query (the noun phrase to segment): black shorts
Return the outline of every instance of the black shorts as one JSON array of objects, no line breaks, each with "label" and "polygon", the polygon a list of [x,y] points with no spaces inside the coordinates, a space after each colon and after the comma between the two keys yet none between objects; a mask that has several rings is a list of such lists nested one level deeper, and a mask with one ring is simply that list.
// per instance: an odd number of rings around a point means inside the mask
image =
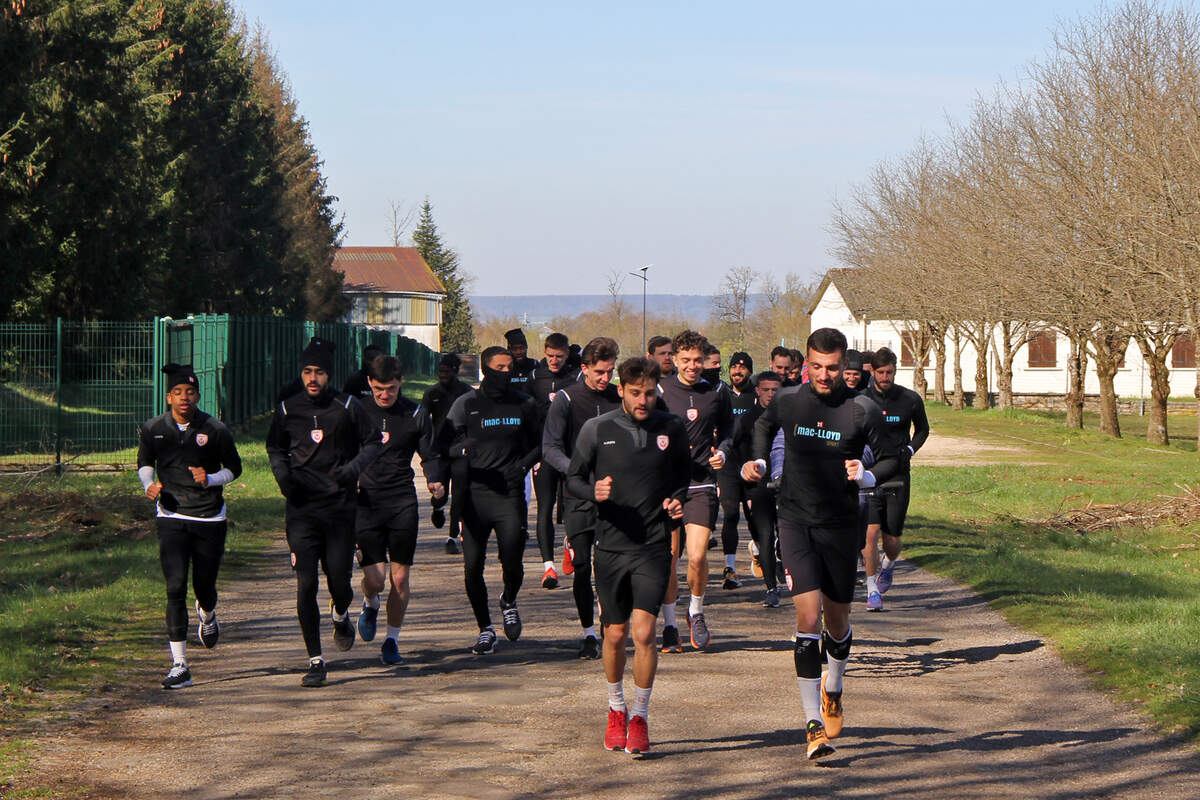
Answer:
[{"label": "black shorts", "polygon": [[596,590],[601,609],[601,621],[606,624],[621,624],[628,621],[634,609],[643,610],[657,617],[671,576],[671,554],[667,548],[655,546],[632,552],[619,552],[596,549],[593,559]]},{"label": "black shorts", "polygon": [[358,552],[358,560],[360,567],[388,561],[409,566],[413,563],[418,531],[418,511],[415,497],[408,503],[375,508],[361,504],[357,508],[355,536]]},{"label": "black shorts", "polygon": [[714,487],[694,487],[689,489],[684,504],[682,523],[685,525],[692,524],[702,525],[711,531],[715,526],[719,506],[717,492]]},{"label": "black shorts", "polygon": [[853,600],[859,548],[857,525],[840,528],[823,528],[804,525],[780,518],[778,525],[779,542],[787,586],[794,595],[818,589],[835,602],[850,604]]},{"label": "black shorts", "polygon": [[873,494],[868,497],[868,524],[880,525],[884,532],[897,537],[901,536],[906,518],[910,495],[910,481],[906,478],[901,481],[891,482],[875,488]]}]

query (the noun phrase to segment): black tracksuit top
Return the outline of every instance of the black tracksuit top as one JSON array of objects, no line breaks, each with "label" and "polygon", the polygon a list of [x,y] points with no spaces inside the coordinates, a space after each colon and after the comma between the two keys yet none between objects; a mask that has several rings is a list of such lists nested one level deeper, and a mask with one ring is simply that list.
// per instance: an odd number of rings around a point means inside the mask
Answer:
[{"label": "black tracksuit top", "polygon": [[591,389],[582,379],[568,388],[559,391],[550,407],[543,430],[542,445],[542,460],[564,475],[568,468],[580,430],[586,421],[620,407],[621,402],[617,387],[610,383],[601,392]]},{"label": "black tracksuit top", "polygon": [[757,397],[755,389],[751,382],[747,382],[746,390],[739,394],[729,385],[729,391],[731,402],[731,411],[735,424],[740,417],[757,405]]},{"label": "black tracksuit top", "polygon": [[574,385],[579,381],[580,372],[577,368],[566,366],[557,373],[550,371],[545,358],[536,365],[527,391],[534,399],[537,406],[539,430],[544,426],[547,414],[557,392]]},{"label": "black tracksuit top", "polygon": [[416,498],[412,460],[414,452],[419,452],[426,482],[442,482],[440,461],[436,447],[432,422],[427,411],[416,403],[403,397],[399,397],[391,407],[381,408],[373,400],[363,404],[364,411],[381,434],[380,455],[365,468],[359,478],[360,497],[365,496],[372,507],[404,504]]},{"label": "black tracksuit top", "polygon": [[373,393],[365,369],[355,370],[343,386],[342,393],[357,398],[365,407],[368,402],[373,400]]},{"label": "black tracksuit top", "polygon": [[456,399],[447,416],[444,435],[451,437],[450,453],[456,457],[467,457],[471,482],[496,491],[507,492],[523,488],[524,475],[540,458],[540,433],[537,429],[537,416],[533,398],[511,388],[498,397],[491,397],[481,389],[472,390]]},{"label": "black tracksuit top", "polygon": [[748,461],[753,460],[753,436],[755,423],[765,410],[765,409],[756,402],[741,415],[735,418],[734,429],[731,444],[731,458],[728,468],[739,473],[743,464]]},{"label": "black tracksuit top", "polygon": [[189,467],[201,467],[210,475],[227,467],[236,479],[242,472],[241,460],[228,428],[215,418],[197,409],[186,430],[180,430],[170,411],[149,420],[139,427],[138,467],[153,466],[163,487],[158,501],[164,510],[188,516],[201,517],[216,517],[224,504],[222,486],[202,487],[192,477]]},{"label": "black tracksuit top", "polygon": [[514,360],[510,375],[510,388],[516,391],[533,396],[532,384],[534,372],[539,363],[532,358],[526,357],[518,361]]},{"label": "black tracksuit top", "polygon": [[266,447],[274,476],[285,496],[295,504],[310,500],[328,500],[351,492],[361,472],[379,453],[382,437],[357,399],[328,389],[314,398],[303,390],[284,399],[275,409],[267,439]]},{"label": "black tracksuit top", "polygon": [[846,477],[845,460],[861,460],[865,444],[870,445],[877,460],[872,470],[879,484],[891,477],[899,467],[899,459],[888,443],[880,409],[862,395],[853,395],[841,384],[827,397],[820,396],[810,382],[780,392],[754,424],[752,452],[754,458],[769,462],[771,446],[777,430],[783,428],[785,455],[778,507],[779,517],[795,523],[820,527],[854,527],[858,517],[858,485]]},{"label": "black tracksuit top", "polygon": [[691,485],[695,486],[706,485],[715,486],[715,474],[707,462],[712,456],[711,448],[715,447],[725,453],[727,462],[731,462],[729,450],[733,426],[731,392],[722,384],[713,385],[701,379],[691,386],[684,384],[675,373],[659,382],[659,408],[680,417],[688,434],[691,449],[692,467]]},{"label": "black tracksuit top", "polygon": [[422,399],[421,404],[429,413],[435,430],[435,435],[440,436],[444,421],[452,405],[457,398],[470,391],[471,387],[457,378],[454,378],[449,388],[443,387],[440,381],[425,392]]},{"label": "black tracksuit top", "polygon": [[[861,393],[881,409],[888,446],[900,456],[901,472],[907,475],[909,468],[909,463],[907,447],[911,447],[914,455],[927,440],[929,433],[929,426],[923,400],[915,391],[893,384],[886,393],[880,392],[875,384],[873,384]],[[910,438],[910,426],[913,432]]]},{"label": "black tracksuit top", "polygon": [[636,423],[621,407],[585,422],[580,431],[567,473],[567,489],[575,497],[594,498],[595,480],[611,476],[613,480],[611,499],[597,503],[596,548],[616,552],[628,552],[669,547],[669,524],[663,501],[669,498],[684,499],[690,480],[691,462],[687,433],[679,418],[661,411],[653,411],[644,423]]}]

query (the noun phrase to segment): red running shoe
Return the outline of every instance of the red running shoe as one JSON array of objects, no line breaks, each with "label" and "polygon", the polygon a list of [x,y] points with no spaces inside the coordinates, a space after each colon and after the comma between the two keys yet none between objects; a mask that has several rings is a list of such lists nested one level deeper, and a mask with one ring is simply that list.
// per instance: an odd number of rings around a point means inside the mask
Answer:
[{"label": "red running shoe", "polygon": [[610,707],[606,732],[604,739],[605,748],[611,751],[616,751],[625,749],[627,741],[627,712],[613,710]]},{"label": "red running shoe", "polygon": [[568,540],[564,539],[563,547],[564,549],[564,554],[562,566],[562,571],[564,575],[569,575],[574,573],[573,558],[574,554],[571,546]]},{"label": "red running shoe", "polygon": [[625,752],[632,754],[642,754],[650,752],[650,745],[648,737],[648,728],[646,718],[641,716],[633,716],[629,720]]},{"label": "red running shoe", "polygon": [[542,581],[542,585],[544,589],[554,589],[558,587],[559,582],[557,572],[551,567],[545,570]]}]

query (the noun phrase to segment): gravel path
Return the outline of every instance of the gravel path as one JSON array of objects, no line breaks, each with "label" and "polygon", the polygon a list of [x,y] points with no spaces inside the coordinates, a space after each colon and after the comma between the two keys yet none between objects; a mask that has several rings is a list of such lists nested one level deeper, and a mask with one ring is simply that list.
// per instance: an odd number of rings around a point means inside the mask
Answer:
[{"label": "gravel path", "polygon": [[[1152,733],[1130,710],[1107,699],[1039,639],[1014,629],[970,592],[902,562],[882,615],[854,609],[855,641],[845,689],[847,724],[834,755],[817,763],[807,763],[789,639],[794,626],[789,608],[762,609],[759,580],[727,593],[714,579],[706,605],[715,640],[708,652],[663,656],[649,714],[653,754],[638,759],[601,748],[607,698],[600,664],[575,658],[579,630],[568,589],[541,590],[535,546],[526,551],[527,587],[519,598],[526,630],[517,644],[503,640],[490,658],[468,654],[476,633],[462,588],[461,558],[444,554],[440,533],[425,527],[418,547],[413,602],[400,642],[407,666],[388,669],[378,659],[380,639],[339,654],[324,621],[331,680],[323,690],[298,688],[305,660],[294,608],[294,585],[283,540],[249,566],[251,577],[222,585],[222,639],[216,650],[191,649],[195,687],[170,693],[156,688],[156,676],[132,676],[142,687],[84,725],[41,736],[29,785],[75,796],[137,798],[298,798],[338,796],[350,798],[567,798],[606,794],[624,798],[914,797],[933,798],[1200,798],[1200,756]],[[500,573],[492,557],[487,574],[495,603]],[[720,575],[720,554],[710,557],[714,573]]]}]

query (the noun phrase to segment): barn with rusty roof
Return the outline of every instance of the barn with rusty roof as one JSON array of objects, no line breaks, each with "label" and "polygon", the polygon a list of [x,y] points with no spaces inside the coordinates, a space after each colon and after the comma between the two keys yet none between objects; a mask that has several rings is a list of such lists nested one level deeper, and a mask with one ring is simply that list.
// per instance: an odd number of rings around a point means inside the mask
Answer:
[{"label": "barn with rusty roof", "polygon": [[436,351],[440,349],[440,327],[445,289],[415,247],[341,247],[335,255],[334,268],[344,273],[344,292],[352,302],[344,321],[406,336],[421,342]]}]

